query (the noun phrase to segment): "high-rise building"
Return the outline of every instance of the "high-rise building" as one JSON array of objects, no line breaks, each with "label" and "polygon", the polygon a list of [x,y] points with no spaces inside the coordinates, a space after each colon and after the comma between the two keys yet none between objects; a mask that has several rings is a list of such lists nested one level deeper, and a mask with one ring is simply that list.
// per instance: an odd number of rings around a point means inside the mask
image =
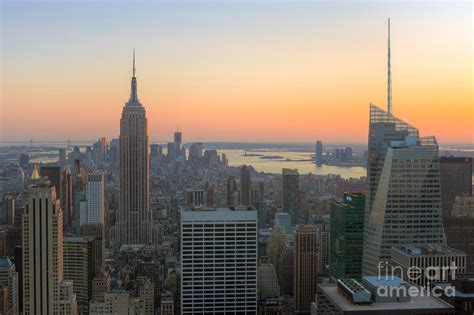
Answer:
[{"label": "high-rise building", "polygon": [[280,288],[277,276],[274,265],[269,262],[267,257],[262,257],[260,260],[258,270],[258,283],[259,299],[264,299],[276,297],[280,297]]},{"label": "high-rise building", "polygon": [[241,196],[240,201],[241,205],[246,206],[250,206],[252,201],[251,200],[251,186],[252,188],[251,180],[250,169],[248,166],[244,165],[241,167],[240,186],[240,190]]},{"label": "high-rise building", "polygon": [[239,194],[238,191],[238,187],[234,176],[229,176],[227,180],[226,187],[226,206],[231,207],[238,205]]},{"label": "high-rise building", "polygon": [[94,276],[94,251],[93,237],[64,237],[63,250],[64,279],[72,280],[74,285],[73,290],[76,295],[78,312],[82,314],[88,314],[89,302],[92,296],[92,280]]},{"label": "high-rise building", "polygon": [[178,131],[177,130],[174,134],[174,142],[175,158],[179,158],[182,157],[183,150],[182,141],[182,133]]},{"label": "high-rise building", "polygon": [[313,226],[307,225],[305,226],[299,226],[295,232],[294,241],[294,275],[293,279],[294,283],[293,288],[293,296],[294,300],[295,314],[309,314],[311,305],[314,300],[316,292],[317,275],[316,256],[316,232]]},{"label": "high-rise building", "polygon": [[68,165],[62,170],[61,179],[61,207],[63,211],[63,227],[73,228],[73,184],[72,175]]},{"label": "high-rise building", "polygon": [[472,158],[466,157],[440,157],[439,161],[440,167],[441,197],[443,213],[443,217],[446,217],[450,215],[456,196],[468,196],[472,195],[472,168],[473,162]]},{"label": "high-rise building", "polygon": [[[405,279],[419,286],[426,288],[432,288],[436,282],[443,282],[452,280],[459,274],[465,274],[466,260],[466,254],[460,251],[445,245],[426,244],[421,246],[407,245],[394,246],[391,250],[391,264],[393,273],[403,279]],[[443,271],[441,272],[430,272],[429,269]],[[422,271],[420,274],[417,273],[418,269]]]},{"label": "high-rise building", "polygon": [[286,244],[285,248],[284,248],[279,260],[279,264],[277,270],[278,278],[282,295],[293,295],[294,261],[294,246],[290,244]]},{"label": "high-rise building", "polygon": [[63,167],[67,164],[67,157],[66,150],[65,148],[61,148],[60,150],[59,148],[59,164],[62,168]]},{"label": "high-rise building", "polygon": [[21,153],[19,157],[19,165],[22,169],[27,170],[29,168],[30,158],[29,154],[25,153]]},{"label": "high-rise building", "polygon": [[195,165],[198,165],[199,161],[202,159],[203,155],[203,144],[201,143],[193,143],[189,148],[189,156],[188,160]]},{"label": "high-rise building", "polygon": [[129,101],[124,106],[120,123],[120,143],[119,147],[120,155],[119,167],[120,189],[120,196],[119,209],[117,216],[116,228],[118,233],[116,241],[116,245],[127,244],[149,244],[152,240],[152,213],[150,209],[149,190],[149,142],[146,111],[138,99],[137,92],[137,81],[135,75],[135,57],[133,63],[133,74],[131,82],[131,93]]},{"label": "high-rise building", "polygon": [[155,315],[154,304],[154,287],[149,278],[143,276],[137,278],[137,292],[140,299],[140,303],[142,312],[141,314],[146,315]]},{"label": "high-rise building", "polygon": [[323,142],[320,140],[319,139],[316,143],[315,150],[315,158],[316,164],[322,164],[323,162]]},{"label": "high-rise building", "polygon": [[282,172],[283,182],[283,197],[282,204],[283,212],[286,212],[290,214],[292,219],[292,223],[295,224],[299,223],[300,219],[300,209],[299,175],[298,170],[294,169],[295,170],[283,168]]},{"label": "high-rise building", "polygon": [[331,205],[330,214],[330,275],[332,279],[341,279],[346,278],[360,280],[362,273],[363,232],[364,228],[365,195],[361,193],[344,193],[343,202],[338,202]]},{"label": "high-rise building", "polygon": [[104,177],[103,173],[97,173],[93,174],[88,174],[87,177],[87,224],[104,224],[105,218],[105,204],[104,181]]},{"label": "high-rise building", "polygon": [[105,293],[104,301],[90,301],[89,314],[92,315],[115,314],[124,314],[133,315],[144,314],[140,312],[140,302],[139,298],[135,298],[131,297],[129,293],[125,291],[120,291],[116,292],[109,292]]},{"label": "high-rise building", "polygon": [[15,216],[15,200],[13,196],[9,195],[5,195],[0,201],[0,224],[5,225],[12,225],[16,222],[14,222]]},{"label": "high-rise building", "polygon": [[7,288],[8,296],[8,304],[11,310],[13,315],[19,314],[19,296],[20,292],[19,291],[18,274],[16,270],[16,267],[8,257],[0,258],[0,282]]},{"label": "high-rise building", "polygon": [[438,146],[435,137],[419,137],[419,133],[416,128],[375,106],[371,104],[370,112],[368,167],[368,174],[369,188],[366,203],[364,235],[363,264],[363,275],[372,275],[377,274],[377,266],[380,261],[390,260],[390,247],[402,244],[411,244],[444,243],[444,233],[441,212],[441,200]]},{"label": "high-rise building", "polygon": [[[44,178],[34,179],[35,184],[29,189],[27,202],[22,224],[23,294],[23,311],[25,315],[40,314],[77,314],[77,309],[76,295],[72,293],[72,282],[63,281],[63,217],[59,199],[56,196],[56,189]],[[39,175],[33,174],[35,178]]]},{"label": "high-rise building", "polygon": [[257,214],[254,208],[246,207],[237,207],[235,208],[212,208],[182,212],[181,217],[181,310],[182,314],[256,314],[257,308]]}]

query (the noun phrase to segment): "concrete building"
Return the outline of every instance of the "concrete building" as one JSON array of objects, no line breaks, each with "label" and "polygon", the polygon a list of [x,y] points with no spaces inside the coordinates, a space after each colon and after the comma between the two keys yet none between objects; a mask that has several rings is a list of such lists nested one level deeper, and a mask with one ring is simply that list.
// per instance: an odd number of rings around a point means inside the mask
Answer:
[{"label": "concrete building", "polygon": [[239,207],[235,208],[210,208],[181,212],[181,310],[182,314],[230,314],[238,313],[255,314],[257,310],[257,214],[254,208],[248,207]]},{"label": "concrete building", "polygon": [[441,203],[441,194],[438,149],[435,137],[419,137],[419,132],[416,128],[375,106],[371,104],[370,111],[368,171],[369,188],[366,202],[363,259],[363,274],[368,275],[377,274],[377,266],[380,261],[386,261],[390,260],[391,247],[402,244],[436,244],[445,242],[442,218]]},{"label": "concrete building", "polygon": [[140,300],[140,308],[141,314],[146,315],[155,315],[154,296],[154,287],[149,278],[141,276],[137,278],[137,294]]},{"label": "concrete building", "polygon": [[78,311],[80,314],[84,314],[88,313],[89,302],[92,296],[92,280],[94,276],[94,237],[64,237],[63,246],[64,278],[70,281],[73,281],[73,290],[76,295]]},{"label": "concrete building", "polygon": [[28,199],[23,217],[22,224],[23,293],[23,311],[25,315],[40,314],[77,314],[77,309],[76,295],[72,293],[72,283],[63,281],[63,217],[59,200],[56,196],[56,189],[47,180],[34,173],[32,177],[34,184],[28,191]]},{"label": "concrete building", "polygon": [[15,201],[14,197],[9,195],[4,195],[0,202],[0,225],[13,225],[16,223],[14,222],[15,216]]},{"label": "concrete building", "polygon": [[105,233],[105,229],[103,224],[88,224],[81,226],[80,235],[87,238],[93,237],[92,246],[92,254],[94,266],[93,271],[94,275],[98,273],[105,267],[105,240],[106,242]]},{"label": "concrete building", "polygon": [[397,277],[391,277],[386,278],[375,276],[363,277],[361,282],[351,279],[338,279],[336,284],[319,284],[316,298],[316,302],[312,304],[311,315],[324,315],[328,314],[343,315],[352,315],[356,314],[365,315],[398,315],[429,314],[454,314],[454,308],[448,303],[436,297],[419,294],[408,294],[408,288],[413,286]]},{"label": "concrete building", "polygon": [[99,302],[104,302],[105,300],[105,294],[111,290],[111,286],[110,277],[108,273],[103,271],[101,271],[93,278],[92,283],[92,301]]},{"label": "concrete building", "polygon": [[241,167],[240,184],[240,204],[244,206],[250,206],[252,205],[251,194],[251,190],[252,184],[251,180],[250,169],[248,166],[244,165]]},{"label": "concrete building", "polygon": [[282,169],[283,187],[282,207],[283,211],[289,213],[292,219],[292,224],[297,225],[300,220],[300,207],[299,176],[299,172],[295,169],[287,169]]},{"label": "concrete building", "polygon": [[294,275],[293,279],[294,283],[293,288],[293,292],[295,314],[309,314],[311,304],[314,300],[316,289],[317,274],[316,247],[316,232],[313,226],[308,225],[304,226],[301,226],[296,229],[294,239]]},{"label": "concrete building", "polygon": [[344,193],[343,202],[338,202],[331,205],[330,214],[330,275],[332,279],[337,279],[352,278],[357,280],[361,280],[362,270],[362,262],[363,240],[365,203],[365,195],[361,193]]},{"label": "concrete building", "polygon": [[162,294],[161,295],[161,306],[160,304],[161,315],[175,315],[174,309],[174,305],[175,301],[174,300],[174,296],[173,292],[169,291],[167,291]]},{"label": "concrete building", "polygon": [[97,173],[93,174],[88,174],[87,177],[87,224],[105,224],[105,200],[104,181],[104,177],[103,173]]},{"label": "concrete building", "polygon": [[274,265],[269,262],[267,257],[262,257],[260,260],[258,270],[258,283],[259,299],[264,299],[278,297],[280,296],[280,288],[277,276]]},{"label": "concrete building", "polygon": [[19,283],[18,274],[16,270],[16,267],[8,257],[0,258],[0,283],[2,283],[7,290],[8,296],[8,305],[11,310],[12,314],[19,314]]},{"label": "concrete building", "polygon": [[[418,246],[412,245],[400,246],[392,247],[391,254],[391,267],[395,274],[405,280],[416,284],[422,287],[431,288],[434,282],[448,281],[453,278],[458,274],[465,274],[466,258],[465,253],[449,247],[445,245],[433,244],[427,244]],[[421,274],[418,270],[422,271]]]},{"label": "concrete building", "polygon": [[445,217],[450,216],[456,196],[472,196],[472,168],[473,162],[471,157],[440,157],[439,161],[440,165],[441,198],[442,202],[443,216]]},{"label": "concrete building", "polygon": [[90,310],[89,315],[108,315],[112,314],[117,315],[143,315],[140,312],[140,302],[139,298],[134,298],[130,296],[128,292],[112,292],[106,293],[104,298],[104,302],[91,301],[89,309]]},{"label": "concrete building", "polygon": [[[474,311],[474,275],[457,275],[455,279],[448,282],[444,282],[438,283],[435,285],[443,290],[439,290],[442,294],[441,298],[447,302],[455,307],[455,314],[460,315],[472,315]],[[454,288],[454,293],[453,295],[452,288]]]}]

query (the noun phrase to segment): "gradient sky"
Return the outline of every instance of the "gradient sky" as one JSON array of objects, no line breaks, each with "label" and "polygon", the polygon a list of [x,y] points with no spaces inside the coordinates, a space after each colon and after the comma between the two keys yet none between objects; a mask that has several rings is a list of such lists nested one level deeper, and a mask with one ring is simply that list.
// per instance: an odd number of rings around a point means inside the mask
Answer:
[{"label": "gradient sky", "polygon": [[369,102],[386,108],[387,16],[392,18],[392,60],[393,106],[395,115],[417,126],[423,135],[435,135],[440,142],[474,142],[473,65],[473,6],[471,1],[460,2],[354,1],[314,2],[265,1],[224,3],[220,1],[137,2],[100,0],[96,1],[1,1],[1,71],[0,140],[91,140],[103,136],[113,138],[118,136],[122,107],[129,97],[132,49],[136,49],[139,100],[146,106],[151,141],[169,141],[178,125],[186,141],[313,141],[320,138],[329,141],[367,141]]}]

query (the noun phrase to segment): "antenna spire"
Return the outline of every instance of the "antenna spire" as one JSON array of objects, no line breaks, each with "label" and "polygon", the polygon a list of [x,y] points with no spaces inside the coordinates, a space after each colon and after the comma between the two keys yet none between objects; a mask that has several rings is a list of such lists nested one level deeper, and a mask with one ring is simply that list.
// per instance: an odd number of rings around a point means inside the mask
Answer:
[{"label": "antenna spire", "polygon": [[133,77],[135,77],[136,70],[135,65],[135,49],[133,49]]},{"label": "antenna spire", "polygon": [[390,37],[390,18],[388,18],[388,81],[387,100],[387,104],[388,114],[392,113],[392,96],[391,77],[391,56]]}]

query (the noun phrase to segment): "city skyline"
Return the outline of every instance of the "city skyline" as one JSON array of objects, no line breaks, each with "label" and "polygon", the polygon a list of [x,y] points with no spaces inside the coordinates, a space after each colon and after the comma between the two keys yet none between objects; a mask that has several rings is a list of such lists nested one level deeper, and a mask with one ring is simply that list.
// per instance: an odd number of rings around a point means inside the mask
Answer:
[{"label": "city skyline", "polygon": [[[73,140],[118,137],[118,119],[126,94],[133,45],[137,50],[137,65],[142,101],[147,105],[151,142],[167,142],[177,129],[184,132],[188,141],[311,142],[315,140],[366,142],[369,103],[385,108],[387,100],[387,40],[386,19],[391,16],[392,30],[391,35],[393,110],[395,116],[410,117],[409,122],[420,127],[427,135],[436,135],[440,142],[472,142],[472,77],[467,65],[472,63],[472,30],[469,26],[469,3],[403,4],[319,3],[281,4],[259,3],[242,5],[215,3],[198,4],[142,3],[134,4],[122,3],[113,9],[99,2],[80,7],[74,2],[36,5],[32,4],[4,2],[2,13],[2,117],[1,140],[59,140],[57,130],[67,128],[60,136]],[[134,21],[117,38],[116,29],[126,10],[131,8],[130,16]],[[153,11],[160,17],[170,15],[159,22],[151,22],[149,18]],[[58,120],[53,113],[66,113],[74,119]],[[105,19],[98,19],[107,7],[115,14]],[[90,25],[80,24],[80,18],[90,14]],[[329,17],[343,21],[335,26]],[[442,40],[449,40],[450,45],[441,45]],[[418,19],[422,9],[425,19]],[[56,12],[55,19],[47,19]]]}]

